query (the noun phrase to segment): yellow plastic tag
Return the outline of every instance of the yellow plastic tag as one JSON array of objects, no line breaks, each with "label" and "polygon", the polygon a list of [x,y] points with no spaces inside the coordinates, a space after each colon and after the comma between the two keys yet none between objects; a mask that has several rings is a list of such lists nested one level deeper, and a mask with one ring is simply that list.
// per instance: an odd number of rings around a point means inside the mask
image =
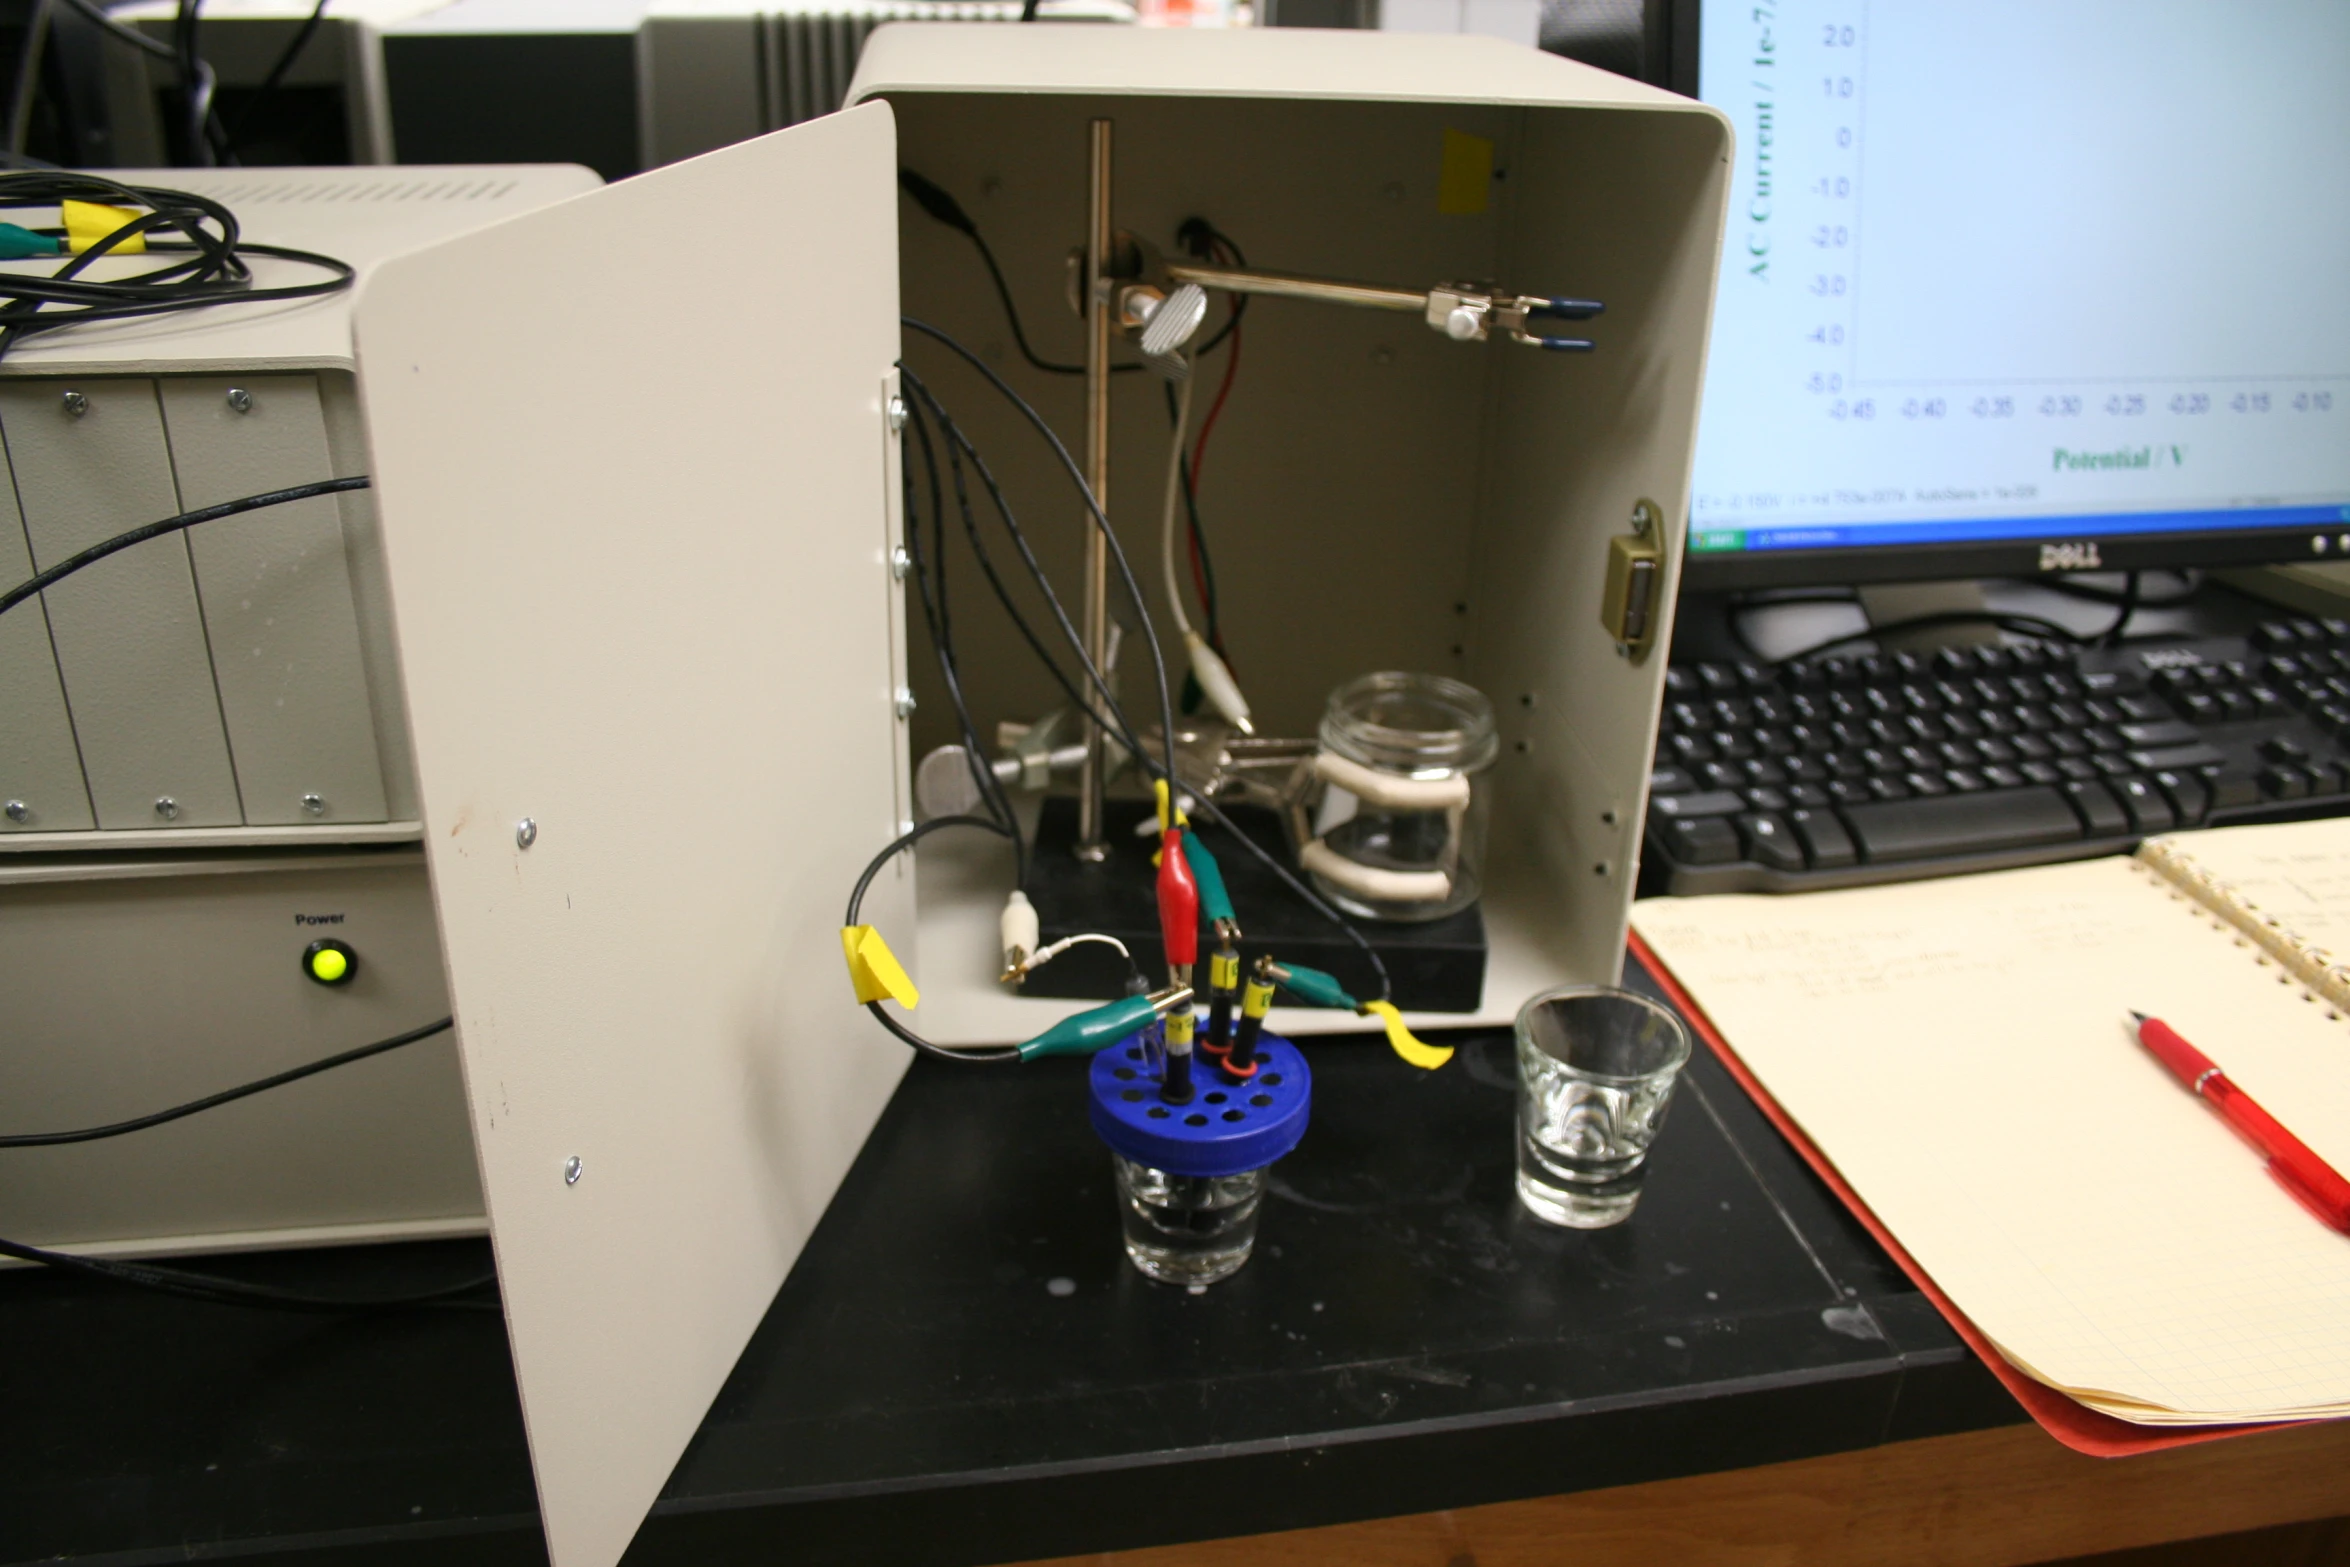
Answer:
[{"label": "yellow plastic tag", "polygon": [[891,998],[909,1009],[918,1005],[919,992],[878,931],[869,924],[842,928],[843,946],[858,1003],[862,1004]]},{"label": "yellow plastic tag", "polygon": [[[1153,781],[1157,815],[1162,835],[1168,826],[1170,796],[1167,780],[1161,778]],[[1174,825],[1187,828],[1189,824],[1187,815],[1177,808]]]},{"label": "yellow plastic tag", "polygon": [[[87,251],[127,223],[144,215],[137,209],[65,199],[61,204],[63,224],[67,231],[67,249],[76,254]],[[146,247],[145,234],[132,235],[108,254],[127,255],[145,253]]]},{"label": "yellow plastic tag", "polygon": [[1415,1037],[1405,1024],[1399,1011],[1393,1004],[1381,1000],[1362,1003],[1360,1010],[1363,1014],[1379,1016],[1392,1048],[1406,1063],[1425,1070],[1433,1070],[1446,1064],[1455,1052],[1451,1047],[1438,1048],[1429,1046]]},{"label": "yellow plastic tag", "polygon": [[1488,139],[1447,128],[1443,133],[1442,154],[1438,187],[1438,209],[1441,215],[1478,215],[1489,210],[1494,160],[1494,143]]}]

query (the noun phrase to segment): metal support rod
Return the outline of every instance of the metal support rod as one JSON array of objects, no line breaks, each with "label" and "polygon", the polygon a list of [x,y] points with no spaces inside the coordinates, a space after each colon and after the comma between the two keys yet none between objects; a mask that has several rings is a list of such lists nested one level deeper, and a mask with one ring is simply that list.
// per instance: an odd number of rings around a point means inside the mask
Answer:
[{"label": "metal support rod", "polygon": [[[1097,504],[1107,516],[1110,406],[1110,356],[1113,302],[1106,275],[1113,248],[1112,177],[1113,125],[1107,118],[1090,121],[1089,208],[1086,247],[1086,424],[1087,478]],[[1101,528],[1088,519],[1085,534],[1082,632],[1091,662],[1109,679],[1108,549]],[[1107,857],[1103,818],[1107,738],[1098,726],[1088,725],[1079,786],[1079,834],[1075,852],[1079,859],[1097,863]]]},{"label": "metal support rod", "polygon": [[1190,282],[1231,292],[1293,298],[1413,313],[1425,313],[1429,303],[1428,292],[1267,272],[1169,262],[1165,268],[1168,279],[1177,284]]}]

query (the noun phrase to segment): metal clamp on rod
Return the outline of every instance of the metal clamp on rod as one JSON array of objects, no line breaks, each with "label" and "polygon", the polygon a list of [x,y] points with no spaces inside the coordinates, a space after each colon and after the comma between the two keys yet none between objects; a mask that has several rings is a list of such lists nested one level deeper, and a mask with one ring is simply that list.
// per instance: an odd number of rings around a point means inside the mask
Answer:
[{"label": "metal clamp on rod", "polygon": [[1542,329],[1547,323],[1586,321],[1600,314],[1605,306],[1594,300],[1508,294],[1489,285],[1446,283],[1425,291],[1272,272],[1169,261],[1159,269],[1172,284],[1193,283],[1211,289],[1421,314],[1430,327],[1457,341],[1483,341],[1499,330],[1523,345],[1566,351],[1588,351],[1594,346],[1590,339],[1551,334]]}]

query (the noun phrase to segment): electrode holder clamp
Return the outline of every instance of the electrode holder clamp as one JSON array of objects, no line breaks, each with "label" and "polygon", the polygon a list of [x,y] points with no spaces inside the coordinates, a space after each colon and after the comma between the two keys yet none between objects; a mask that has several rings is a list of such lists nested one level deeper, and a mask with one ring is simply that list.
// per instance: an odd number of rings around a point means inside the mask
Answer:
[{"label": "electrode holder clamp", "polygon": [[1097,1053],[1089,1069],[1089,1118],[1096,1132],[1111,1149],[1131,1161],[1179,1175],[1211,1179],[1266,1167],[1291,1151],[1303,1137],[1310,1117],[1313,1080],[1302,1053],[1286,1039],[1263,1034],[1257,1044],[1258,1071],[1254,1077],[1235,1085],[1212,1070],[1196,1074],[1194,1097],[1182,1106],[1166,1103],[1139,1038]]}]

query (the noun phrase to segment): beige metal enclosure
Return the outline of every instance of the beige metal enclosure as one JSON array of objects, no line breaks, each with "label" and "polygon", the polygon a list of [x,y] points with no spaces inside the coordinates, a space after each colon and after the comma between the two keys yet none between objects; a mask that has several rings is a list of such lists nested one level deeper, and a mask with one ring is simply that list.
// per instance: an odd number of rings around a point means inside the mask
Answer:
[{"label": "beige metal enclosure", "polygon": [[[1246,368],[1203,480],[1238,662],[1269,728],[1307,734],[1327,689],[1373,667],[1455,673],[1489,693],[1502,719],[1483,1018],[1505,1017],[1537,986],[1618,973],[1663,659],[1624,651],[1600,618],[1608,556],[1644,500],[1662,517],[1667,601],[1680,537],[1731,143],[1716,112],[1491,40],[1369,34],[900,25],[874,35],[846,111],[594,191],[584,170],[502,186],[407,169],[335,177],[415,182],[444,225],[389,238],[356,200],[328,235],[291,176],[211,175],[257,237],[367,253],[358,300],[87,335],[0,366],[0,426],[26,515],[0,532],[0,580],[174,507],[311,472],[375,474],[376,490],[118,561],[0,629],[0,786],[58,802],[0,834],[0,1100],[26,1129],[130,1114],[453,1010],[457,1036],[181,1124],[173,1139],[94,1146],[47,1171],[0,1161],[0,1234],[130,1248],[430,1233],[487,1211],[551,1550],[558,1567],[616,1562],[843,1176],[909,1058],[849,1002],[837,933],[851,881],[911,815],[910,757],[945,733],[928,648],[907,638],[898,437],[890,419],[903,307],[968,340],[1074,438],[1077,389],[1019,368],[969,244],[899,200],[901,162],[957,192],[986,229],[1047,351],[1073,353],[1063,257],[1083,235],[1088,120],[1116,121],[1118,222],[1163,244],[1195,212],[1239,237],[1258,266],[1416,287],[1473,279],[1606,301],[1588,357],[1448,340],[1416,320],[1264,300],[1249,311]],[[1024,1038],[1067,1007],[1009,997],[993,976],[1008,860],[948,845],[885,871],[865,907],[923,981],[920,1027],[952,1043]],[[1080,511],[1040,445],[971,375],[907,336],[907,352],[995,462],[1051,570],[1075,591]],[[1144,559],[1167,449],[1165,411],[1140,375],[1116,389],[1109,514]],[[962,660],[983,721],[1034,717],[1052,698],[1010,633],[966,588]],[[323,991],[296,968],[307,915],[356,934],[361,982]],[[1448,136],[1488,146],[1484,188],[1438,196]],[[1295,1013],[1284,1031],[1356,1026],[1348,1015]],[[60,426],[61,393],[88,385],[89,411]],[[247,390],[268,418],[221,411]]]}]

